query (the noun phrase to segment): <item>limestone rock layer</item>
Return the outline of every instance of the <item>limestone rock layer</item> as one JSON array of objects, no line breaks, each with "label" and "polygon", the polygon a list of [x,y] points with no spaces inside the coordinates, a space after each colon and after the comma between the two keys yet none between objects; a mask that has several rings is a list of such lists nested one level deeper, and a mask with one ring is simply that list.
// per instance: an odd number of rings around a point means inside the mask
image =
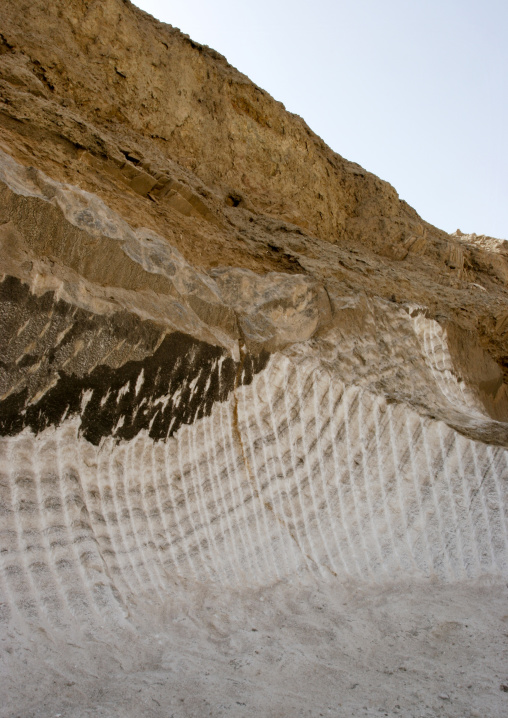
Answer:
[{"label": "limestone rock layer", "polygon": [[[389,185],[331,151],[309,128],[215,53],[122,1],[41,3],[3,2],[0,41],[0,378],[1,636],[19,646],[6,663],[10,690],[5,715],[59,709],[41,665],[65,677],[72,645],[81,647],[93,694],[95,662],[119,660],[119,680],[166,676],[186,656],[189,677],[213,643],[223,661],[216,695],[228,695],[212,715],[231,715],[244,704],[226,683],[229,670],[240,671],[245,692],[258,695],[258,676],[272,665],[303,666],[304,686],[313,684],[300,660],[319,633],[331,654],[313,656],[323,695],[333,696],[329,671],[346,656],[331,645],[341,606],[352,605],[351,591],[390,591],[395,604],[409,584],[425,595],[474,596],[486,586],[496,598],[508,576],[508,243],[483,236],[445,233],[423,221]],[[245,658],[244,618],[266,594],[270,621],[294,631],[279,645],[291,658]],[[173,694],[161,703],[151,693],[155,705],[123,704],[123,715],[204,715],[201,703],[185,711]],[[299,602],[320,612],[317,595],[334,607],[312,618],[314,629],[295,624]],[[294,686],[295,715],[312,714],[321,699]],[[82,704],[75,695],[64,705],[77,717],[102,709],[95,694]],[[274,691],[265,715],[287,714],[270,668],[266,679]],[[19,698],[19,680],[43,684],[43,698]],[[481,704],[500,715],[499,694],[485,687]],[[211,596],[223,612],[211,621],[204,596]],[[434,684],[430,667],[419,664],[425,691]],[[178,644],[162,660],[154,645]],[[466,716],[467,699],[445,714]],[[258,674],[241,674],[251,660],[260,661]]]}]

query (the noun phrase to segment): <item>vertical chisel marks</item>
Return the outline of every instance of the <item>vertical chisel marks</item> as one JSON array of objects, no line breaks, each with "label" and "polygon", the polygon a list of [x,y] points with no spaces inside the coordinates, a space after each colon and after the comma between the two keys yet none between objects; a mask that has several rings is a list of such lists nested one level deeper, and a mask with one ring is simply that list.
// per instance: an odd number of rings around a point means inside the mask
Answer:
[{"label": "vertical chisel marks", "polygon": [[2,560],[1,579],[9,616],[22,614],[58,628],[79,615],[91,622],[106,612],[123,620],[131,596],[147,601],[162,601],[170,582],[182,579],[212,580],[227,585],[258,585],[310,573],[328,580],[344,580],[350,576],[373,581],[406,573],[452,580],[508,572],[508,524],[507,519],[508,451],[467,439],[443,423],[422,418],[405,405],[394,405],[355,386],[347,386],[306,359],[297,363],[275,354],[249,385],[236,387],[229,400],[215,402],[208,415],[180,428],[171,437],[156,442],[145,429],[127,442],[109,436],[97,447],[83,438],[78,417],[72,417],[35,435],[27,429],[17,435],[1,438]]}]

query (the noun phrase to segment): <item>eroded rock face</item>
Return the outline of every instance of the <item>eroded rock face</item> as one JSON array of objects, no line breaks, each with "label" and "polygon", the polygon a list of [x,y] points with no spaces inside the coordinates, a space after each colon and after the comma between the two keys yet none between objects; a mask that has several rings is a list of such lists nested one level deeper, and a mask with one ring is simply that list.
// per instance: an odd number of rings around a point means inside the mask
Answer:
[{"label": "eroded rock face", "polygon": [[[73,416],[80,416],[80,433],[96,446],[104,438],[132,439],[144,429],[153,440],[169,439],[184,423],[190,424],[209,414],[214,403],[226,400],[229,394],[241,384],[252,381],[252,376],[266,364],[266,351],[254,356],[247,354],[238,363],[222,349],[180,333],[160,334],[148,323],[133,320],[129,314],[115,314],[105,319],[55,300],[54,293],[47,292],[40,299],[33,296],[28,286],[10,277],[1,286],[0,296],[10,311],[2,328],[4,336],[9,338],[8,349],[3,358],[3,382],[8,388],[0,405],[0,433],[15,436],[28,427],[37,434],[50,426],[57,426]],[[129,348],[143,355],[143,359],[125,361],[116,367],[109,362],[116,350]],[[14,337],[12,330],[20,314],[28,319]],[[41,327],[47,342],[38,342]]]},{"label": "eroded rock face", "polygon": [[[228,596],[241,614],[249,597],[265,590],[292,616],[295,595],[419,581],[424,592],[448,582],[506,581],[508,566],[508,354],[508,243],[476,235],[448,235],[422,221],[390,186],[332,152],[304,124],[214,53],[120,0],[40,3],[4,3],[0,33],[0,500],[3,517],[1,622],[6,634],[52,635],[53,649],[37,637],[37,650],[48,651],[58,672],[68,659],[71,634],[98,647],[106,624],[123,639],[107,637],[104,660],[122,650],[137,666],[136,647],[169,636],[166,618],[187,600],[197,622],[212,630],[195,605],[204,591]],[[15,697],[26,676],[15,661],[8,670]],[[320,685],[327,692],[328,669],[340,655],[331,647]],[[325,631],[334,609],[308,632]],[[154,714],[166,715],[174,695]],[[22,710],[38,702],[28,697]]]}]

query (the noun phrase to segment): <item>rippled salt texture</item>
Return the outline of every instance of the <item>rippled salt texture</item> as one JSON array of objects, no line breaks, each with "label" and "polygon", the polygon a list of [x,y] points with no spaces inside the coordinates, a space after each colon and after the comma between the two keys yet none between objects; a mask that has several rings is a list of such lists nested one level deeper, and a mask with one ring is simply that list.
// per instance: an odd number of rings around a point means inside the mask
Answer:
[{"label": "rippled salt texture", "polygon": [[277,354],[250,386],[238,388],[227,403],[215,404],[211,416],[181,428],[170,441],[155,443],[144,432],[130,442],[104,441],[96,448],[79,436],[79,420],[68,421],[35,437],[29,432],[1,440],[3,527],[2,580],[9,610],[59,626],[66,617],[93,620],[105,613],[116,622],[126,618],[131,596],[163,599],[175,576],[233,586],[268,585],[282,577],[296,582],[307,574],[340,581],[352,577],[373,581],[411,574],[449,581],[507,573],[508,535],[505,511],[508,473],[508,451],[466,439],[441,422],[426,420],[404,405],[387,404],[383,398],[354,387],[347,387],[308,361],[297,363]]}]

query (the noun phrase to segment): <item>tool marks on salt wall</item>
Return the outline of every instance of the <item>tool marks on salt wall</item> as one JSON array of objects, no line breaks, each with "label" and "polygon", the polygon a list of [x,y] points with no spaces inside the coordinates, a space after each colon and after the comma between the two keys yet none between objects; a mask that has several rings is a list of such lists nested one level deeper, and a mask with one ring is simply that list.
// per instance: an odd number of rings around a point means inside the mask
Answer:
[{"label": "tool marks on salt wall", "polygon": [[209,415],[180,426],[171,438],[155,442],[144,429],[131,439],[119,441],[110,436],[97,447],[83,438],[77,417],[35,434],[28,430],[2,439],[3,577],[9,610],[29,615],[43,611],[46,621],[61,622],[64,616],[113,614],[121,621],[133,596],[138,600],[162,601],[172,581],[186,578],[232,585],[265,585],[282,578],[299,581],[307,574],[330,580],[358,579],[376,581],[408,575],[434,577],[447,581],[506,573],[508,561],[508,523],[506,514],[508,451],[465,438],[443,423],[425,419],[406,406],[389,404],[381,397],[341,383],[309,361],[296,363],[274,354],[264,370],[212,406]]}]

